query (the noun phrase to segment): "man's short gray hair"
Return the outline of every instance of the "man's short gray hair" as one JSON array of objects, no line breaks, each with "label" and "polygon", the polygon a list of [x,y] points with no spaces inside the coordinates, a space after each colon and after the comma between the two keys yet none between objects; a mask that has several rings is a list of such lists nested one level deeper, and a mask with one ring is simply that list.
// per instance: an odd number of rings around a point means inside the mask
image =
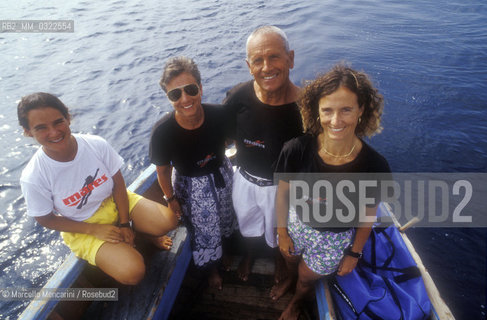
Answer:
[{"label": "man's short gray hair", "polygon": [[270,34],[271,33],[276,34],[280,36],[283,42],[286,52],[289,52],[289,44],[288,39],[284,31],[281,29],[275,26],[269,25],[265,25],[267,26],[262,26],[256,29],[251,33],[247,39],[246,45],[246,49],[247,57],[247,59],[249,55],[249,51],[248,49],[250,40],[258,35],[266,34]]}]

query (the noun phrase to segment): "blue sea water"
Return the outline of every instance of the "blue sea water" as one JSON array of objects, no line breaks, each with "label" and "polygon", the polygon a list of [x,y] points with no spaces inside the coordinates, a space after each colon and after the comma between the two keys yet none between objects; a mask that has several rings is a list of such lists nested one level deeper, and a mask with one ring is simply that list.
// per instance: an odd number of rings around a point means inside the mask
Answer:
[{"label": "blue sea water", "polygon": [[[97,134],[106,138],[126,161],[123,173],[128,184],[148,165],[148,141],[152,125],[170,106],[158,85],[163,63],[173,55],[185,55],[195,59],[202,73],[204,101],[216,103],[221,101],[229,87],[251,78],[245,63],[245,39],[252,30],[263,24],[274,24],[284,29],[295,52],[295,67],[291,73],[292,80],[299,85],[340,61],[348,61],[353,67],[367,71],[385,98],[386,104],[382,123],[385,130],[369,142],[388,159],[394,172],[487,172],[487,3],[473,0],[362,1],[246,0],[234,1],[212,0],[191,1],[121,0],[47,1],[19,0],[0,3],[0,19],[74,19],[75,33],[0,33],[0,164],[0,287],[41,287],[69,253],[56,232],[45,230],[28,217],[18,182],[21,171],[37,148],[35,142],[23,136],[16,117],[16,104],[23,95],[37,91],[56,93],[70,108],[73,114],[72,131]],[[420,229],[411,230],[409,236],[457,319],[486,319],[486,230],[479,228],[454,228]],[[0,300],[0,319],[16,319],[28,302]]]}]

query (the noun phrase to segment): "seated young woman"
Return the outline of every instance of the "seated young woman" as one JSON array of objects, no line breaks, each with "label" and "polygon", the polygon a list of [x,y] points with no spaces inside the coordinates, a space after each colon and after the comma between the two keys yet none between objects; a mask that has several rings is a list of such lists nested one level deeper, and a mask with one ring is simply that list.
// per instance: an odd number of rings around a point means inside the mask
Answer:
[{"label": "seated young woman", "polygon": [[169,208],[127,190],[124,179],[120,170],[124,160],[103,138],[94,135],[72,134],[70,128],[70,116],[68,108],[53,94],[38,92],[23,97],[17,107],[19,124],[23,127],[25,135],[34,138],[41,146],[33,156],[23,171],[20,180],[22,190],[27,206],[27,214],[35,218],[39,224],[47,228],[60,231],[66,245],[79,257],[96,266],[122,284],[134,285],[141,281],[145,273],[145,264],[142,256],[134,247],[135,230],[153,237],[155,242],[161,248],[168,243],[164,235],[177,226],[177,217]]}]

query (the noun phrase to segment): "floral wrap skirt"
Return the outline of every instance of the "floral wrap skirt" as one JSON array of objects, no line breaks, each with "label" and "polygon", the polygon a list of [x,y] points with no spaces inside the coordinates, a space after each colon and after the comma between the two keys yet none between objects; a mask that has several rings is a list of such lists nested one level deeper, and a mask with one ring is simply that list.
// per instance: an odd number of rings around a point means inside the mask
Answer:
[{"label": "floral wrap skirt", "polygon": [[222,256],[222,244],[223,238],[228,237],[237,229],[237,222],[233,208],[232,197],[232,184],[233,170],[230,161],[225,157],[222,165],[219,169],[221,176],[216,178],[223,177],[224,185],[222,188],[221,183],[215,183],[215,174],[193,177],[180,175],[175,169],[173,172],[173,185],[175,194],[181,204],[183,222],[188,229],[190,235],[193,259],[196,266],[203,267],[210,263],[218,261]]},{"label": "floral wrap skirt", "polygon": [[288,225],[288,231],[294,245],[294,255],[301,255],[303,260],[310,269],[314,272],[321,275],[327,275],[336,271],[344,254],[344,250],[350,245],[353,235],[353,229],[337,233],[329,231],[321,232],[303,223],[299,218],[294,208],[291,208],[289,212]]}]

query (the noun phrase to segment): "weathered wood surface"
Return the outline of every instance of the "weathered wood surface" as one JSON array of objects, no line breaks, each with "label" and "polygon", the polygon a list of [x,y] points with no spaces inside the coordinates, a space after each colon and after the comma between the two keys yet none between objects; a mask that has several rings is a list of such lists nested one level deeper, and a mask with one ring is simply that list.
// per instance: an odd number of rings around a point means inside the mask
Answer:
[{"label": "weathered wood surface", "polygon": [[420,271],[429,298],[434,310],[432,310],[433,314],[431,315],[431,319],[450,320],[455,320],[453,314],[448,306],[442,298],[432,278],[415,249],[413,245],[407,236],[404,232],[407,228],[406,225],[402,227],[394,215],[390,206],[386,203],[382,203],[383,207],[388,211],[391,216],[396,227],[401,231],[400,233],[403,240],[411,255],[415,261]]},{"label": "weathered wood surface", "polygon": [[[84,315],[82,319],[145,319],[152,318],[161,299],[164,291],[168,284],[169,279],[173,272],[176,265],[176,260],[185,246],[183,246],[187,233],[185,227],[181,227],[172,233],[173,239],[173,246],[171,251],[158,251],[151,254],[148,258],[150,262],[147,266],[146,276],[137,286],[128,286],[113,284],[118,287],[119,291],[118,301],[114,302],[107,302],[101,301],[97,302],[93,302]],[[172,293],[177,295],[177,292]]]},{"label": "weathered wood surface", "polygon": [[[277,319],[282,311],[290,300],[290,295],[286,295],[277,302],[273,302],[269,297],[269,292],[273,282],[272,276],[254,274],[250,276],[248,282],[244,283],[238,279],[235,272],[228,272],[223,275],[224,281],[223,290],[219,291],[210,289],[205,287],[200,287],[199,292],[195,290],[193,284],[182,289],[190,289],[192,296],[191,306],[185,303],[180,307],[182,312],[173,314],[172,319]],[[187,281],[183,286],[190,285]],[[194,283],[195,279],[190,282]]]},{"label": "weathered wood surface", "polygon": [[[268,319],[277,320],[292,298],[292,293],[288,292],[276,302],[271,299],[269,295],[274,282],[274,261],[272,251],[265,248],[253,265],[253,269],[247,282],[243,282],[238,278],[236,270],[242,256],[233,256],[233,263],[230,272],[221,271],[223,279],[223,288],[221,291],[208,288],[206,275],[191,264],[188,270],[187,275],[182,285],[173,310],[169,319],[173,320],[190,319],[210,319],[221,320],[225,319],[240,320]],[[311,297],[306,307],[301,319],[316,319],[317,312],[314,297]]]}]

